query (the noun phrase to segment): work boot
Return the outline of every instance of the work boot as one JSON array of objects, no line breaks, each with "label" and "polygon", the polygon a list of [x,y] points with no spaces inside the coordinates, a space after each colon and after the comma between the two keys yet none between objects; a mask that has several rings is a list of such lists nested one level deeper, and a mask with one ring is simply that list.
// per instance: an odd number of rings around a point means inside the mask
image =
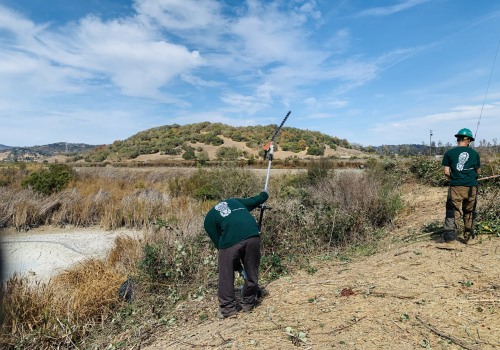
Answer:
[{"label": "work boot", "polygon": [[454,241],[457,239],[456,231],[454,230],[445,230],[443,234],[443,238],[446,243]]},{"label": "work boot", "polygon": [[236,316],[242,309],[243,308],[239,305],[236,305],[235,309],[228,311],[223,311],[220,307],[217,314],[217,317],[220,319],[224,319]]},{"label": "work boot", "polygon": [[460,241],[456,240],[451,240],[453,241],[447,241],[443,243],[438,244],[435,246],[439,249],[450,250],[456,250],[461,251],[464,246]]},{"label": "work boot", "polygon": [[259,299],[259,300],[268,296],[269,296],[269,293],[265,287],[259,287],[257,294],[257,299]]},{"label": "work boot", "polygon": [[252,311],[255,307],[257,305],[253,304],[243,304],[241,305],[242,307],[242,311],[244,312],[248,312]]},{"label": "work boot", "polygon": [[464,236],[464,243],[467,244],[470,240],[475,238],[476,235],[469,229],[465,229]]}]

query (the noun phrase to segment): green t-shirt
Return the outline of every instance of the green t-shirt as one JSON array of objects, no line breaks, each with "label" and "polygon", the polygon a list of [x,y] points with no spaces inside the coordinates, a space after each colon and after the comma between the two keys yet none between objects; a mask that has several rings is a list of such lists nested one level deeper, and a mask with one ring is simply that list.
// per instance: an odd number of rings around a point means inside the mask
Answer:
[{"label": "green t-shirt", "polygon": [[477,176],[478,177],[477,171],[480,167],[480,155],[474,150],[465,146],[458,146],[447,151],[444,156],[441,165],[450,167],[451,172],[450,177],[450,186],[478,186]]},{"label": "green t-shirt", "polygon": [[214,244],[218,249],[222,249],[230,247],[248,238],[260,235],[260,229],[255,219],[250,212],[268,199],[268,192],[261,192],[259,195],[248,198],[233,198],[227,199],[219,203],[209,210],[204,221],[204,227],[210,238]]}]

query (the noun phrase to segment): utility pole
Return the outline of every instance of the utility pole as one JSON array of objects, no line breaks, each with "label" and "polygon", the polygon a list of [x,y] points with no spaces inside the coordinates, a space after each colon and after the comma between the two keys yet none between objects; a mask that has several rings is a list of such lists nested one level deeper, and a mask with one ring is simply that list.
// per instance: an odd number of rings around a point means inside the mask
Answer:
[{"label": "utility pole", "polygon": [[432,157],[432,140],[433,132],[434,131],[430,130],[430,136],[429,140],[430,138],[429,147],[429,156]]}]

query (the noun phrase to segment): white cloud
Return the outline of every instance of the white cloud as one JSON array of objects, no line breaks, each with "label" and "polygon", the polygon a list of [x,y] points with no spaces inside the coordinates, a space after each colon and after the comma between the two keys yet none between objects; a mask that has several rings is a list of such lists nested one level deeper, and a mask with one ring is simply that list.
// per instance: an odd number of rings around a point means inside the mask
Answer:
[{"label": "white cloud", "polygon": [[221,25],[224,21],[220,14],[221,8],[220,3],[214,0],[135,0],[135,7],[139,15],[144,16],[156,22],[161,26],[167,29],[174,30],[193,30],[208,29],[213,26]]},{"label": "white cloud", "polygon": [[402,11],[406,10],[413,7],[431,1],[429,0],[407,0],[399,3],[395,5],[383,7],[377,7],[364,10],[357,15],[361,17],[364,16],[385,16],[393,14]]},{"label": "white cloud", "polygon": [[12,11],[5,7],[0,4],[0,28],[6,29],[10,32],[15,33],[29,33],[34,34],[40,29],[36,26],[30,21],[26,19],[21,15],[16,12]]},{"label": "white cloud", "polygon": [[[120,89],[124,95],[149,97],[163,99],[159,90],[179,75],[201,65],[203,61],[198,51],[190,51],[184,46],[170,43],[161,39],[154,30],[131,18],[105,22],[98,18],[89,15],[76,24],[69,25],[58,32],[46,29],[34,31],[34,26],[27,21],[21,26],[10,26],[9,30],[14,30],[19,42],[14,47],[22,47],[22,51],[13,49],[9,52],[4,49],[0,56],[5,65],[0,71],[2,75],[14,76],[34,72],[34,84],[49,91],[59,92],[63,89],[73,91],[77,88],[67,88],[72,83],[79,86],[78,91],[86,84],[88,89],[93,79],[104,80],[108,79]],[[15,60],[7,60],[15,56]]]},{"label": "white cloud", "polygon": [[372,133],[378,135],[391,135],[392,144],[402,144],[415,139],[415,135],[421,135],[422,140],[429,134],[429,130],[433,130],[434,140],[440,140],[446,143],[453,141],[453,136],[455,132],[462,128],[466,127],[470,129],[475,133],[477,127],[478,131],[478,139],[484,139],[491,140],[498,136],[499,129],[496,121],[497,117],[500,113],[500,102],[485,105],[478,129],[477,126],[479,119],[481,109],[481,105],[466,105],[456,106],[444,112],[415,117],[398,119],[384,123],[377,123],[372,129]]},{"label": "white cloud", "polygon": [[228,93],[221,96],[221,100],[230,107],[223,109],[227,112],[243,112],[247,113],[251,115],[269,106],[269,105],[266,101],[254,96],[246,96],[241,94],[233,93]]}]

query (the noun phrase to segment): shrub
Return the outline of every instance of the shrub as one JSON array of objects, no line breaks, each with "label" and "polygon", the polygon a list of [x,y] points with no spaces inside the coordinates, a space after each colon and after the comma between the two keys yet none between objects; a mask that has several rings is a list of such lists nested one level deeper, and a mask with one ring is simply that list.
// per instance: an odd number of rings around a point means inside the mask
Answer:
[{"label": "shrub", "polygon": [[479,187],[480,191],[478,194],[478,201],[481,205],[478,205],[477,216],[475,220],[475,231],[479,233],[494,234],[500,237],[500,201],[497,200],[500,195],[500,187],[495,186],[495,181],[498,185],[499,179],[495,179],[483,184]]},{"label": "shrub", "polygon": [[71,167],[65,164],[51,164],[49,167],[32,173],[25,178],[22,182],[22,186],[25,188],[32,188],[33,191],[47,195],[60,191],[65,188],[74,177],[73,171]]},{"label": "shrub", "polygon": [[192,160],[197,158],[195,153],[194,149],[190,148],[189,149],[185,151],[182,155],[182,158],[186,160]]},{"label": "shrub", "polygon": [[409,168],[411,173],[415,176],[418,181],[434,186],[446,186],[448,183],[448,179],[444,176],[440,160],[432,159],[425,157],[416,157],[410,161]]},{"label": "shrub", "polygon": [[323,156],[324,154],[325,149],[323,145],[318,144],[314,144],[310,146],[309,146],[306,153],[308,155],[319,156]]},{"label": "shrub", "polygon": [[238,158],[238,152],[237,148],[233,146],[234,147],[221,147],[217,150],[216,154],[217,158],[227,160],[234,160]]},{"label": "shrub", "polygon": [[349,170],[315,177],[300,174],[286,177],[282,186],[277,186],[279,192],[273,203],[273,210],[267,214],[263,222],[262,241],[263,269],[268,270],[271,277],[274,272],[290,270],[308,255],[327,253],[351,245],[363,244],[373,239],[383,226],[392,220],[401,208],[402,204],[398,188],[399,182],[394,180],[392,172],[380,170],[379,172]]},{"label": "shrub", "polygon": [[9,185],[15,182],[16,179],[19,175],[19,171],[14,167],[10,167],[0,168],[0,187],[8,186]]},{"label": "shrub", "polygon": [[318,159],[320,160],[314,160],[309,163],[307,169],[307,177],[311,184],[315,184],[320,180],[326,178],[332,168],[333,170],[333,164],[330,160],[323,158]]},{"label": "shrub", "polygon": [[242,197],[253,196],[259,192],[259,184],[257,180],[257,176],[249,170],[227,167],[213,169],[198,169],[196,173],[187,178],[177,179],[173,179],[169,184],[169,188],[172,194],[177,195],[189,195],[202,200],[220,200],[232,197]]}]

